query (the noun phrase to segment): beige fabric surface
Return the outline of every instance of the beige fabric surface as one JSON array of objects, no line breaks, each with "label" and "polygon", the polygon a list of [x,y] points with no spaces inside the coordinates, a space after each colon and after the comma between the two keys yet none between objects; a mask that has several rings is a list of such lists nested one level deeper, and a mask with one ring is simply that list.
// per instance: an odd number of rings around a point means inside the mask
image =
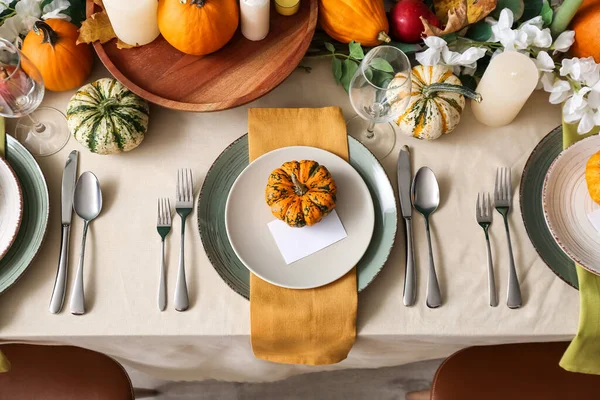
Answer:
[{"label": "beige fabric surface", "polygon": [[[139,148],[124,155],[102,156],[88,153],[73,138],[61,152],[39,160],[50,189],[51,211],[48,234],[39,255],[20,281],[0,297],[0,340],[25,340],[75,344],[102,351],[156,376],[171,379],[217,379],[251,381],[274,380],[309,371],[393,365],[446,356],[459,348],[471,345],[526,341],[569,340],[576,333],[579,307],[577,291],[566,285],[546,267],[529,241],[520,215],[518,194],[510,218],[516,262],[525,305],[517,311],[505,307],[508,266],[505,233],[497,214],[490,232],[501,306],[492,309],[487,302],[486,253],[482,229],[475,223],[474,210],[477,191],[493,191],[495,169],[501,165],[512,167],[515,184],[531,151],[543,136],[561,123],[559,108],[547,103],[548,94],[536,92],[515,121],[507,127],[492,129],[475,122],[468,106],[456,131],[432,143],[399,135],[394,152],[382,163],[395,187],[397,154],[404,143],[411,146],[414,169],[426,164],[434,170],[440,180],[442,204],[432,218],[433,246],[445,305],[432,311],[425,306],[427,247],[423,219],[416,214],[413,221],[418,279],[417,305],[408,309],[401,304],[404,272],[404,230],[400,220],[396,244],[382,273],[358,298],[357,341],[347,359],[334,366],[319,367],[282,365],[254,359],[250,344],[249,303],[224,284],[203,252],[193,213],[187,224],[187,271],[191,305],[189,312],[175,312],[172,300],[178,264],[180,219],[176,218],[167,242],[169,307],[162,314],[157,308],[160,244],[155,228],[157,196],[174,196],[176,171],[179,167],[193,167],[197,193],[213,160],[233,141],[247,131],[247,107],[308,107],[341,106],[346,119],[355,115],[344,90],[333,81],[329,62],[322,60],[302,63],[314,68],[310,74],[299,70],[272,92],[248,106],[222,112],[202,114],[178,112],[151,106],[150,131]],[[77,317],[65,310],[57,316],[47,312],[57,267],[60,236],[60,177],[67,155],[72,149],[80,149],[80,172],[91,169],[100,179],[104,195],[104,210],[91,225],[87,240],[85,278],[88,314]],[[75,272],[83,223],[74,216],[70,252],[67,305]],[[72,93],[46,93],[45,104],[64,109]],[[93,78],[108,75],[98,61]]]}]

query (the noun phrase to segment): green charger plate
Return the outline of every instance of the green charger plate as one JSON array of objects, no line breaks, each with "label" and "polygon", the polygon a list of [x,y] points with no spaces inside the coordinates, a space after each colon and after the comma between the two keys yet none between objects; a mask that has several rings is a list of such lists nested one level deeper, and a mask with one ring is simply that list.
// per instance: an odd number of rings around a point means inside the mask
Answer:
[{"label": "green charger plate", "polygon": [[521,211],[526,230],[535,248],[542,259],[555,274],[572,287],[578,289],[578,281],[575,264],[562,250],[556,243],[546,224],[542,204],[542,195],[544,179],[551,164],[563,149],[562,127],[557,127],[542,139],[532,152],[525,166],[520,185],[520,199]]},{"label": "green charger plate", "polygon": [[[227,236],[225,224],[225,207],[228,194],[237,177],[249,163],[248,152],[248,137],[244,135],[234,142],[221,153],[207,173],[198,201],[198,222],[200,234],[205,251],[214,268],[225,282],[235,291],[248,300],[250,272],[237,257],[232,248]],[[348,137],[349,145],[350,164],[357,170],[369,188],[375,208],[375,225],[371,242],[366,252],[357,265],[358,277],[358,292],[362,291],[375,279],[387,260],[394,242],[397,228],[397,206],[393,188],[383,168],[372,154],[361,144],[352,137]]]},{"label": "green charger plate", "polygon": [[42,172],[34,158],[17,140],[7,135],[6,159],[16,173],[22,190],[24,207],[21,225],[15,241],[8,252],[0,261],[0,293],[9,288],[24,272],[36,255],[45,235],[49,214],[49,197],[46,182]]}]

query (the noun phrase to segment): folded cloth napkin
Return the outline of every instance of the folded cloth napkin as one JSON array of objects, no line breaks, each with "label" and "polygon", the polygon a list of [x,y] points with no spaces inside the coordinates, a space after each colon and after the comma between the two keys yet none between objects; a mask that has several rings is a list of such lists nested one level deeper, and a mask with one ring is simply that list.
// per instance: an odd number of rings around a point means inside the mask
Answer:
[{"label": "folded cloth napkin", "polygon": [[[326,286],[314,289],[298,290],[282,288],[264,281],[252,274],[250,278],[250,299],[251,337],[253,352],[257,358],[280,363],[320,365],[336,363],[346,358],[355,340],[356,332],[357,290],[356,270],[354,269],[342,278]],[[341,111],[337,106],[318,109],[249,109],[248,125],[249,155],[250,162],[263,154],[279,148],[291,146],[314,146],[328,151],[349,160],[348,143],[345,122]]]},{"label": "folded cloth napkin", "polygon": [[[591,273],[577,265],[576,267],[579,284],[580,300],[580,311],[578,332],[560,361],[559,365],[567,371],[600,375],[600,276]],[[566,148],[577,141],[600,131],[600,127],[596,127],[592,132],[586,135],[578,135],[576,124],[568,124],[563,122],[563,147]]]}]

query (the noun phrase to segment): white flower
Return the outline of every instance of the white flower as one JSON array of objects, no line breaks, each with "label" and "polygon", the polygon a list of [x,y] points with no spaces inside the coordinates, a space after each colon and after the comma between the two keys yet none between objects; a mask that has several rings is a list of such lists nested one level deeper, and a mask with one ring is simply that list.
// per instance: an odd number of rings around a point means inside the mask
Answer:
[{"label": "white flower", "polygon": [[555,52],[564,52],[568,51],[570,47],[571,47],[575,40],[575,31],[563,31],[557,38],[552,46]]},{"label": "white flower", "polygon": [[45,6],[42,11],[43,12],[42,19],[49,19],[54,18],[65,19],[70,21],[70,16],[60,13],[70,7],[70,2],[67,0],[54,0]]},{"label": "white flower", "polygon": [[555,66],[554,61],[549,55],[546,51],[540,51],[537,56],[535,60],[533,60],[537,67],[539,71],[544,72],[551,72],[554,70]]},{"label": "white flower", "polygon": [[569,75],[573,79],[582,83],[588,86],[594,86],[600,79],[600,65],[596,64],[593,57],[583,58],[575,58],[577,57],[569,59],[563,59],[561,68],[560,69],[560,75],[565,76]]},{"label": "white flower", "polygon": [[454,52],[449,49],[447,43],[442,38],[431,36],[424,39],[425,44],[429,47],[423,52],[416,54],[416,58],[419,63],[425,66],[443,64],[449,66],[460,66],[467,67],[469,71],[476,69],[476,61],[485,56],[486,52],[485,48],[469,47],[463,52]]},{"label": "white flower", "polygon": [[416,60],[422,65],[428,66],[432,65],[436,65],[440,63],[442,50],[445,46],[447,49],[447,42],[439,37],[434,36],[430,36],[426,38],[425,37],[424,42],[428,48],[423,52],[417,53],[415,56]]},{"label": "white flower", "polygon": [[587,86],[581,89],[565,102],[563,109],[564,120],[568,123],[574,123],[579,121],[578,130],[577,130],[579,134],[584,134],[589,132],[594,127],[597,110],[593,109],[586,98],[586,94],[590,93],[593,90]]},{"label": "white flower", "polygon": [[488,16],[485,21],[491,25],[492,34],[489,40],[491,42],[499,42],[502,44],[506,51],[520,50],[528,48],[528,36],[526,32],[512,29],[512,26],[514,22],[514,17],[513,13],[510,9],[506,8],[501,11],[500,18],[496,21]]},{"label": "white flower", "polygon": [[0,13],[1,13],[7,9],[8,7],[8,5],[3,1],[9,1],[7,0],[0,0]]},{"label": "white flower", "polygon": [[28,31],[32,29],[34,23],[39,19],[41,15],[41,11],[40,4],[39,0],[21,0],[16,3],[15,9],[16,15],[20,17],[22,21],[24,33],[22,30],[21,33],[24,34],[28,32]]},{"label": "white flower", "polygon": [[549,102],[552,104],[559,104],[563,102],[573,95],[573,91],[572,87],[568,82],[564,80],[558,79],[552,74],[547,73],[543,75],[541,80],[545,91],[550,93]]},{"label": "white flower", "polygon": [[23,28],[22,18],[18,15],[15,15],[5,20],[0,29],[0,37],[4,38],[12,43],[15,43],[15,41],[22,32]]},{"label": "white flower", "polygon": [[523,32],[527,35],[527,44],[542,48],[549,48],[552,43],[552,38],[551,33],[549,28],[542,29],[543,25],[543,19],[539,16],[522,23],[518,30],[518,31]]}]

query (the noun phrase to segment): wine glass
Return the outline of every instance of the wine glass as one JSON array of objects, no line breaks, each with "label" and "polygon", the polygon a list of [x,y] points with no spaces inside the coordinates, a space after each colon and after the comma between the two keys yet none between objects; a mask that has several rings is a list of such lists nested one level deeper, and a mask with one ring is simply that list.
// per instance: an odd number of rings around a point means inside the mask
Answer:
[{"label": "wine glass", "polygon": [[382,159],[389,155],[395,144],[396,137],[394,128],[390,122],[399,117],[407,107],[411,93],[411,66],[408,57],[400,50],[392,46],[378,46],[369,51],[361,62],[349,85],[349,95],[351,103],[358,115],[349,120],[347,124],[348,133],[366,146],[377,158]]},{"label": "wine glass", "polygon": [[42,75],[32,62],[12,43],[0,37],[0,116],[11,118],[20,118],[16,127],[16,138],[35,156],[47,156],[55,153],[65,146],[70,136],[65,116],[60,111],[50,107],[39,107],[44,95],[44,85]]}]

